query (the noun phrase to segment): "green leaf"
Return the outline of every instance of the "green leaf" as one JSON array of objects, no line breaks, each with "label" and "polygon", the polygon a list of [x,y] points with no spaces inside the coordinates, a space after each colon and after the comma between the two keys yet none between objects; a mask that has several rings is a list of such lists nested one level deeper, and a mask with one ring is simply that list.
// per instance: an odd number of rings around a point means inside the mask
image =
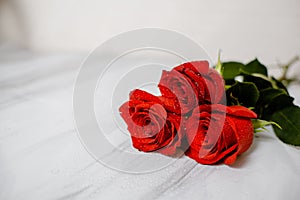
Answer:
[{"label": "green leaf", "polygon": [[250,75],[245,75],[244,77],[244,81],[247,82],[253,82],[259,90],[264,90],[262,89],[270,88],[272,87],[272,83],[268,80],[267,80],[264,78],[256,76]]},{"label": "green leaf", "polygon": [[222,64],[222,74],[224,79],[227,80],[231,80],[235,78],[236,76],[240,75],[241,71],[241,70],[244,66],[244,64],[237,62],[226,62]]},{"label": "green leaf", "polygon": [[278,124],[283,128],[281,129],[280,129],[275,126],[273,126],[275,133],[278,137],[280,139],[284,142],[288,144],[297,145],[295,146],[300,146],[300,108],[297,106],[291,106],[278,111],[272,115],[272,121],[276,122]]},{"label": "green leaf", "polygon": [[228,105],[241,105],[247,107],[255,107],[257,101],[259,97],[259,92],[255,84],[249,82],[245,82],[241,83],[242,82],[236,82],[236,83],[226,90],[227,102]]},{"label": "green leaf", "polygon": [[284,93],[280,95],[275,97],[269,104],[269,107],[267,108],[271,109],[272,112],[277,111],[290,106],[291,106],[295,105],[293,104],[294,98],[290,96],[285,93]]},{"label": "green leaf", "polygon": [[267,77],[268,76],[267,69],[264,65],[259,62],[258,59],[254,59],[254,60],[245,65],[246,66],[242,69],[248,73],[246,74],[251,74],[256,73],[264,75]]},{"label": "green leaf", "polygon": [[285,91],[281,89],[267,88],[268,89],[261,90],[260,95],[260,97],[258,103],[265,105],[266,105],[273,101],[273,99],[281,95],[286,95],[286,92]]},{"label": "green leaf", "polygon": [[243,63],[237,62],[226,62],[222,64],[222,74],[224,79],[227,80],[233,80],[236,76],[241,75],[246,75],[259,74],[263,75],[267,77],[267,68],[256,59],[252,61],[245,65]]},{"label": "green leaf", "polygon": [[273,77],[271,77],[271,79],[275,84],[277,87],[277,88],[284,89],[282,90],[286,91],[287,95],[288,94],[288,90],[287,89],[282,82]]},{"label": "green leaf", "polygon": [[268,88],[261,91],[260,94],[259,98],[256,105],[256,113],[259,114],[260,118],[264,119],[265,120],[270,120],[272,115],[276,112],[284,108],[289,107],[294,105],[293,102],[294,98],[290,96],[282,89],[281,89]]}]

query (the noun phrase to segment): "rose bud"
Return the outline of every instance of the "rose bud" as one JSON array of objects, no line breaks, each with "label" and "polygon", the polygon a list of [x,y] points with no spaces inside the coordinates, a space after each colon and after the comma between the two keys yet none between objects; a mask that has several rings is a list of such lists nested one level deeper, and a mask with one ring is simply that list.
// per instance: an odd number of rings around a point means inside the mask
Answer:
[{"label": "rose bud", "polygon": [[127,125],[128,131],[130,132],[133,145],[135,148],[141,151],[148,152],[156,151],[163,154],[168,155],[174,155],[177,149],[181,144],[181,131],[179,130],[181,117],[167,112],[163,106],[161,100],[157,97],[144,91],[140,90],[134,90],[130,95],[130,100],[122,105],[119,110],[122,118],[123,118]]},{"label": "rose bud", "polygon": [[213,105],[202,105],[195,109],[186,123],[186,134],[189,145],[189,149],[186,151],[186,155],[198,162],[202,164],[215,164],[221,162],[223,162],[228,165],[234,163],[238,155],[239,155],[246,151],[251,145],[253,140],[254,130],[252,125],[251,118],[257,118],[256,114],[250,110],[242,106],[226,106],[218,104]]},{"label": "rose bud", "polygon": [[[224,81],[220,74],[215,70],[209,67],[209,63],[206,61],[195,61],[191,62],[185,63],[176,67],[170,71],[163,71],[160,81],[158,86],[161,92],[162,96],[172,99],[177,98],[181,108],[181,113],[185,114],[193,110],[195,107],[204,103],[209,103],[214,104],[221,103],[223,99],[225,90],[224,89]],[[176,113],[180,111],[179,110],[175,111]],[[173,112],[175,110],[170,110]]]}]

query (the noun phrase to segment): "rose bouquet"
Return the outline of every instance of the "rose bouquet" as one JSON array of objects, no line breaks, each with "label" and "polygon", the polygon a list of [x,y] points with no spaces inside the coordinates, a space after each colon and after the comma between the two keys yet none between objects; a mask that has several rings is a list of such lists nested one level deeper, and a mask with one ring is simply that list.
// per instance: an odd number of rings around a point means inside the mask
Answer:
[{"label": "rose bouquet", "polygon": [[[120,107],[120,114],[126,123],[131,136],[133,147],[144,152],[158,152],[165,155],[174,156],[180,151],[201,164],[213,164],[220,163],[233,164],[238,156],[248,150],[252,143],[255,132],[267,125],[273,125],[276,133],[280,139],[291,144],[300,145],[299,122],[295,122],[291,119],[286,119],[297,128],[298,132],[289,133],[291,136],[285,138],[281,136],[282,131],[292,132],[284,120],[280,119],[282,113],[290,111],[294,115],[299,117],[299,108],[292,103],[293,98],[289,96],[285,87],[280,81],[274,78],[268,78],[266,67],[255,60],[246,65],[236,62],[218,63],[214,69],[209,67],[208,61],[198,61],[188,62],[175,67],[169,71],[163,71],[158,85],[161,95],[156,96],[139,89],[132,91],[129,96],[129,100]],[[278,101],[284,101],[285,105],[278,105]],[[237,76],[242,77],[242,81],[236,81]]]}]

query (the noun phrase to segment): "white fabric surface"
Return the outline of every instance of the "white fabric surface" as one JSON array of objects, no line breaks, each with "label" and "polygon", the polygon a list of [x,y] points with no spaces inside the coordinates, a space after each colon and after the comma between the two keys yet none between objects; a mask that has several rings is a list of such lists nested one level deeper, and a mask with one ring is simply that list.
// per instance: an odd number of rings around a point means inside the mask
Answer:
[{"label": "white fabric surface", "polygon": [[[266,199],[279,200],[284,199],[297,200],[300,195],[300,150],[279,141],[274,135],[273,131],[260,133],[249,151],[242,155],[233,166],[220,165],[214,166],[207,166],[201,165],[186,157],[181,158],[167,168],[154,173],[136,175],[118,172],[108,168],[98,163],[86,152],[76,134],[72,112],[72,97],[73,85],[83,56],[78,54],[39,54],[4,46],[0,47],[0,199],[93,199],[217,199],[252,199]],[[298,88],[293,86],[291,93],[299,95]]]}]

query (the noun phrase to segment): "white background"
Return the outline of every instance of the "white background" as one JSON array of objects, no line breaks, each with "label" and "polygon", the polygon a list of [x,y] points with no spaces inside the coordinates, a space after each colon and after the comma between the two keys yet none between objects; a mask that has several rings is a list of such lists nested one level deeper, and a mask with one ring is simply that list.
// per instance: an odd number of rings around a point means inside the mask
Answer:
[{"label": "white background", "polygon": [[257,56],[263,61],[272,64],[279,60],[285,62],[295,55],[300,53],[300,0],[254,0],[250,1],[238,0],[219,1],[191,0],[186,1],[180,0],[128,0],[124,1],[116,0],[105,1],[87,0],[0,0],[0,40],[5,41],[14,41],[36,50],[89,51],[104,41],[117,34],[134,29],[148,27],[166,28],[180,32],[190,37],[205,47],[210,55],[215,59],[219,49],[223,50],[223,59],[237,59],[245,61]]}]

